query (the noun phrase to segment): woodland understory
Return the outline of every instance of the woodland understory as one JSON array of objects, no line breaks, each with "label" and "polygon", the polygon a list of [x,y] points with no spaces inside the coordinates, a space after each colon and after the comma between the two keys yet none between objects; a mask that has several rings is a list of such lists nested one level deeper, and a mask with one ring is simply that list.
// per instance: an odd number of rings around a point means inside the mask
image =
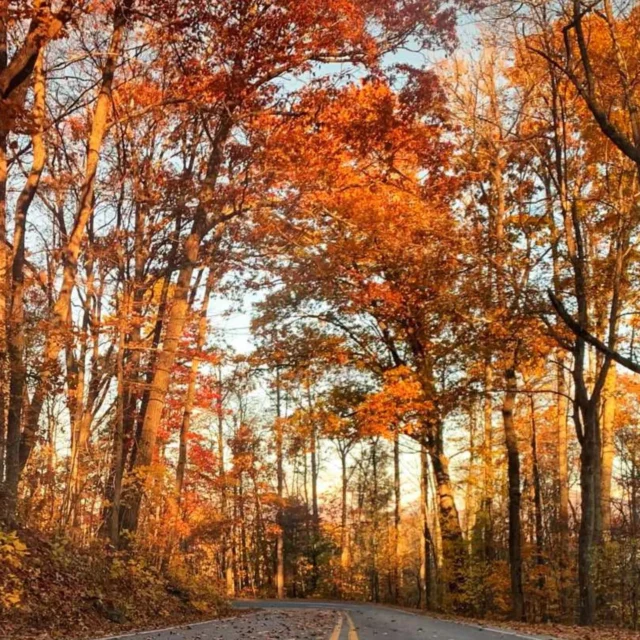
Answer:
[{"label": "woodland understory", "polygon": [[[231,596],[330,598],[391,603],[455,616],[637,630],[640,624],[640,361],[635,355],[640,269],[640,4],[635,0],[161,0],[0,0],[0,634],[39,629],[67,638],[107,623],[131,626],[221,614]],[[239,340],[232,323],[250,327]]]}]

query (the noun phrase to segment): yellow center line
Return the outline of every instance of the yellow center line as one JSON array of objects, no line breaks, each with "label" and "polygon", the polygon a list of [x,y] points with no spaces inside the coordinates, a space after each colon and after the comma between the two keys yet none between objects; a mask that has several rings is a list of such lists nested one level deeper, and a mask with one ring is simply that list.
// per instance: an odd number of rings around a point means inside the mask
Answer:
[{"label": "yellow center line", "polygon": [[349,627],[349,629],[348,640],[359,640],[357,631],[352,619],[349,613],[345,612],[345,616],[346,616]]},{"label": "yellow center line", "polygon": [[330,640],[339,640],[343,622],[342,614],[340,614],[338,620],[338,621],[330,637]]}]

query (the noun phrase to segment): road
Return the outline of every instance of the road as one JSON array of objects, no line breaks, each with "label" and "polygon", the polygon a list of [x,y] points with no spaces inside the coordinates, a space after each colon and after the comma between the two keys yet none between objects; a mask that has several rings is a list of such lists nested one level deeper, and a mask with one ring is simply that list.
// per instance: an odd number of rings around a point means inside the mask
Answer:
[{"label": "road", "polygon": [[528,636],[504,630],[445,621],[391,608],[366,604],[322,602],[310,601],[243,600],[234,602],[234,608],[255,610],[233,618],[143,633],[118,636],[103,640],[536,640],[535,636]]}]

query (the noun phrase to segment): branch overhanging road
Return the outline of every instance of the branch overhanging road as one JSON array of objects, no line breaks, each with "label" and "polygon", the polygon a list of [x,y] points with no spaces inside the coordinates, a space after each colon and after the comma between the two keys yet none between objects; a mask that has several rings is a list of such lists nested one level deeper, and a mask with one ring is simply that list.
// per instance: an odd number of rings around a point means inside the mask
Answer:
[{"label": "branch overhanging road", "polygon": [[372,604],[285,600],[238,600],[233,603],[234,608],[255,610],[233,618],[193,624],[161,630],[114,636],[100,640],[542,640],[543,636],[533,636],[506,630],[436,619],[417,613]]}]

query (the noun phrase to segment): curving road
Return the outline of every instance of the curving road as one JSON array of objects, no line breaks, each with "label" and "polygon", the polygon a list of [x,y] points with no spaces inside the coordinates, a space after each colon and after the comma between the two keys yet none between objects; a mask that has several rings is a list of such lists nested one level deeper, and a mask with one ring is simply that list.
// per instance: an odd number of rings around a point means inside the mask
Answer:
[{"label": "curving road", "polygon": [[539,640],[540,637],[523,635],[514,632],[475,625],[443,621],[419,614],[377,605],[312,601],[243,600],[234,602],[234,608],[251,610],[238,617],[149,632],[109,637],[100,640],[439,640]]}]

